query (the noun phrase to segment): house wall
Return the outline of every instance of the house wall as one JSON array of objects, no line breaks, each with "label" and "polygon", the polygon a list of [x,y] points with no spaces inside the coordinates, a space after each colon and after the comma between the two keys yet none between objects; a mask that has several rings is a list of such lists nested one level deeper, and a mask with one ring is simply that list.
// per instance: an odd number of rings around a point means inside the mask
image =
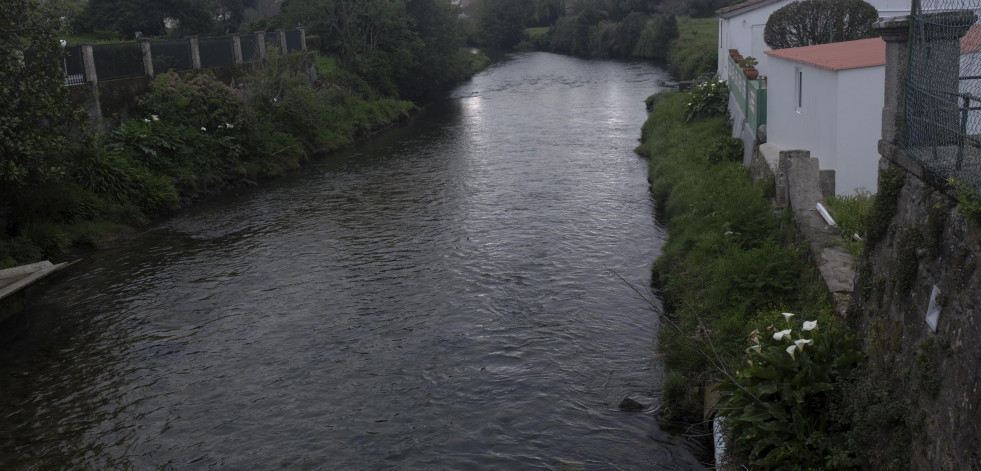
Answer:
[{"label": "house wall", "polygon": [[884,66],[877,66],[839,71],[837,75],[838,87],[836,125],[837,147],[835,151],[835,174],[836,194],[843,195],[853,194],[859,187],[875,193],[877,191],[878,164],[879,160],[878,145],[879,134],[881,129],[885,72]]},{"label": "house wall", "polygon": [[[840,71],[836,72],[771,56],[768,84],[767,142],[786,150],[810,150],[811,156],[819,159],[821,170],[835,170],[835,193],[841,195],[853,194],[860,187],[873,192],[877,191],[878,150],[877,146],[883,103],[884,68],[880,66]],[[802,106],[797,110],[795,67],[800,67],[803,77]]]},{"label": "house wall", "polygon": [[718,69],[720,76],[725,73],[729,49],[738,49],[743,56],[751,56],[758,59],[759,63],[756,67],[760,72],[761,77],[767,75],[767,57],[764,52],[771,49],[763,42],[763,30],[767,20],[772,12],[789,3],[790,2],[778,2],[773,4],[753,10],[731,18],[719,18],[719,42]]},{"label": "house wall", "polygon": [[[835,167],[836,147],[838,126],[836,125],[838,84],[835,72],[775,57],[769,57],[770,73],[767,85],[768,89],[767,118],[767,142],[786,150],[809,150],[812,156],[820,159],[821,169],[830,169]],[[799,65],[803,74],[802,105],[798,111],[796,104],[795,69]]]}]

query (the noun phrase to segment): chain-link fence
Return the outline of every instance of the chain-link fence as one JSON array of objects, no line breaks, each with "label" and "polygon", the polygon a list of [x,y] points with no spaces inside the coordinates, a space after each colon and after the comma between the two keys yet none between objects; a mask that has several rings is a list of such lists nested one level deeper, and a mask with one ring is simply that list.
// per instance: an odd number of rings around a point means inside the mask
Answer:
[{"label": "chain-link fence", "polygon": [[302,33],[298,30],[291,30],[285,32],[285,36],[287,49],[286,53],[287,52],[299,51],[302,50]]},{"label": "chain-link fence", "polygon": [[145,74],[142,51],[140,45],[134,41],[126,43],[104,44],[93,48],[93,57],[98,79],[103,80],[108,80],[131,77],[140,76]]},{"label": "chain-link fence", "polygon": [[241,35],[240,38],[240,43],[243,62],[250,62],[260,59],[260,54],[259,43],[257,34]]},{"label": "chain-link fence", "polygon": [[909,60],[906,93],[905,124],[903,145],[908,155],[942,180],[953,179],[981,191],[981,27],[978,23],[981,0],[912,0]]},{"label": "chain-link fence", "polygon": [[198,42],[201,63],[201,67],[212,67],[235,64],[233,37],[229,36],[223,37],[201,38]]},{"label": "chain-link fence", "polygon": [[164,73],[171,71],[182,71],[191,70],[193,66],[191,47],[190,41],[186,39],[179,39],[175,40],[161,40],[149,41],[153,66],[153,70],[155,74]]}]

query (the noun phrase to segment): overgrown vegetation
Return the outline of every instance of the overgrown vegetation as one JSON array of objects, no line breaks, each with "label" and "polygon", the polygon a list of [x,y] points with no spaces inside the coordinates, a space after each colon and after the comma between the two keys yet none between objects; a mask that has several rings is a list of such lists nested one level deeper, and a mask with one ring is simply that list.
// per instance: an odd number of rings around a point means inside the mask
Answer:
[{"label": "overgrown vegetation", "polygon": [[[409,43],[390,50],[379,44],[367,44],[358,59],[303,53],[272,56],[243,73],[238,82],[248,84],[248,94],[224,84],[208,71],[158,74],[130,120],[107,132],[99,133],[82,128],[83,113],[68,98],[62,80],[60,38],[69,32],[54,1],[14,0],[0,5],[0,49],[0,247],[0,268],[61,256],[73,246],[96,246],[139,224],[214,191],[286,172],[312,155],[345,146],[407,116],[417,105],[398,98],[401,93],[420,96],[472,73],[481,63],[477,55],[463,49],[458,29],[441,21],[456,21],[444,3],[433,0],[407,0],[401,12],[420,17],[416,21],[401,19],[409,29]],[[403,70],[387,62],[393,53],[409,64]],[[447,40],[428,49],[418,39],[442,38]],[[389,2],[372,2],[377,7],[396,8]],[[318,79],[311,81],[309,73],[315,66]]]},{"label": "overgrown vegetation", "polygon": [[[685,114],[690,112],[692,94],[660,93],[649,100],[653,112],[644,127],[638,152],[651,158],[650,175],[652,192],[670,231],[662,256],[655,262],[653,276],[667,306],[658,346],[670,371],[662,399],[664,419],[700,422],[703,392],[716,383],[730,394],[722,406],[730,416],[733,465],[747,465],[751,469],[848,469],[867,462],[868,454],[856,449],[854,418],[861,407],[874,405],[876,387],[863,382],[862,402],[845,395],[859,390],[850,385],[859,357],[855,340],[837,320],[825,286],[811,267],[789,221],[778,216],[740,163],[712,157],[730,136],[724,112],[698,116],[686,123]],[[797,317],[781,319],[781,312],[795,312]],[[791,319],[806,319],[807,324],[798,324]]]},{"label": "overgrown vegetation", "polygon": [[864,240],[867,235],[867,222],[874,200],[875,196],[867,191],[858,191],[851,195],[838,195],[826,198],[822,200],[841,232],[841,244],[856,261],[861,254],[864,244]]}]

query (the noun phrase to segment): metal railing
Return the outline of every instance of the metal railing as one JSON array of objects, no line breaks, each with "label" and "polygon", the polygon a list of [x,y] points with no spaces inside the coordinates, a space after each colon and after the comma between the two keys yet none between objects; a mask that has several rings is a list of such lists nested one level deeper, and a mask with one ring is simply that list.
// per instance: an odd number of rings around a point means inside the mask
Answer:
[{"label": "metal railing", "polygon": [[766,124],[767,89],[762,80],[751,80],[747,79],[741,67],[730,57],[728,64],[728,85],[740,109],[753,136],[756,137],[760,125]]}]

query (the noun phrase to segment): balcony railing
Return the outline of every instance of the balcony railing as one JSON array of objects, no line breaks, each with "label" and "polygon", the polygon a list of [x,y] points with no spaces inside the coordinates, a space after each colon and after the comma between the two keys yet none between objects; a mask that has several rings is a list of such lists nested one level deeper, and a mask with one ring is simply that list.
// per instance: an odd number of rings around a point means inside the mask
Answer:
[{"label": "balcony railing", "polygon": [[763,80],[751,80],[747,79],[741,67],[730,56],[728,71],[728,85],[740,109],[753,136],[756,137],[760,125],[766,124],[767,89]]}]

